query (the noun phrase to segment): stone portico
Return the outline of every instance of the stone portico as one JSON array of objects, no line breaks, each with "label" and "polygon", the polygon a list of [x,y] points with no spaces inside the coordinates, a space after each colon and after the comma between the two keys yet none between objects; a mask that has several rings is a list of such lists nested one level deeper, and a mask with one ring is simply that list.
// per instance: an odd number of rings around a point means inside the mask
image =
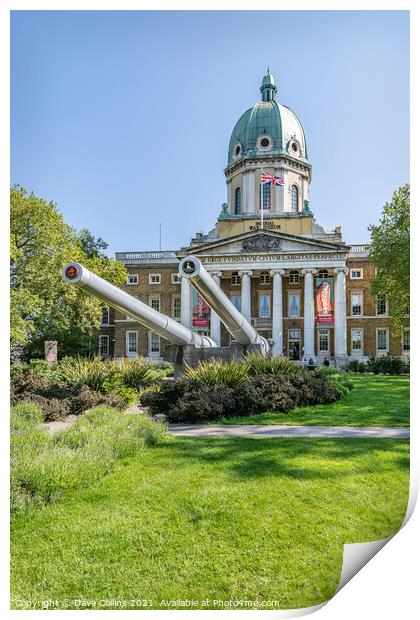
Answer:
[{"label": "stone portico", "polygon": [[[298,357],[316,360],[322,356],[315,342],[316,331],[315,320],[315,292],[314,279],[320,272],[334,278],[335,300],[334,307],[335,327],[329,329],[328,346],[324,356],[346,357],[346,282],[348,246],[314,240],[272,231],[259,230],[206,244],[200,248],[192,246],[185,248],[177,255],[180,259],[193,252],[229,297],[236,296],[240,298],[240,309],[245,318],[262,334],[273,339],[273,354],[282,355],[288,347],[288,335],[285,321],[290,322],[287,299],[283,297],[285,289],[284,281],[289,282],[291,273],[300,275],[297,289],[303,298],[299,306],[298,316],[293,317],[300,335],[296,340],[299,350]],[[181,289],[181,323],[191,327],[191,295],[188,280],[182,278]],[[210,336],[219,344],[230,344],[222,336],[222,325],[215,312],[211,310],[210,325]],[[260,316],[255,299],[259,292],[270,296],[268,316]],[[262,274],[264,274],[264,284],[259,288]],[[238,284],[231,284],[234,277]]]}]

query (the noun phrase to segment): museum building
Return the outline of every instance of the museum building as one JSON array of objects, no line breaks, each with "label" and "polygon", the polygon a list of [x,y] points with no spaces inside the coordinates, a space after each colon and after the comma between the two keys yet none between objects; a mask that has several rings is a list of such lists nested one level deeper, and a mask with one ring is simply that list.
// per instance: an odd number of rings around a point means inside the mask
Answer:
[{"label": "museum building", "polygon": [[[272,74],[268,70],[260,87],[261,99],[240,117],[231,133],[226,169],[227,199],[213,229],[206,234],[198,233],[188,246],[175,251],[117,252],[116,259],[126,264],[128,275],[124,290],[155,309],[212,338],[219,346],[228,346],[232,338],[218,317],[178,273],[179,259],[191,254],[197,256],[219,286],[262,336],[272,339],[273,354],[284,354],[295,360],[364,359],[372,355],[409,356],[410,340],[408,321],[402,338],[393,337],[389,327],[387,299],[373,297],[370,290],[375,270],[369,259],[368,245],[348,245],[343,241],[340,225],[329,231],[317,223],[309,205],[309,189],[312,173],[303,126],[293,110],[277,102],[277,88]],[[129,317],[103,306],[99,340],[99,354],[104,356],[161,358],[167,342]],[[260,183],[262,172],[272,181]]]}]

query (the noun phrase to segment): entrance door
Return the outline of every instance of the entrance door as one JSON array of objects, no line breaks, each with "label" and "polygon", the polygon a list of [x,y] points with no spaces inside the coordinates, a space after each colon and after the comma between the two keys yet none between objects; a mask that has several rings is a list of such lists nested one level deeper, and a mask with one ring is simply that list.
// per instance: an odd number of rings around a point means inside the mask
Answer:
[{"label": "entrance door", "polygon": [[318,329],[318,351],[319,357],[323,359],[330,356],[330,333],[328,329]]},{"label": "entrance door", "polygon": [[288,357],[292,360],[300,360],[300,329],[292,329],[288,331]]}]

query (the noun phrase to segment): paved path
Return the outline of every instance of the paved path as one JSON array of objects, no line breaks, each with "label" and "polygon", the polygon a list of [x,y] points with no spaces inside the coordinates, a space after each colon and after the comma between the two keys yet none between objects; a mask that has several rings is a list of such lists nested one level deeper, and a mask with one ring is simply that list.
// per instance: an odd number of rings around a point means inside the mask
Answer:
[{"label": "paved path", "polygon": [[326,438],[384,438],[401,439],[410,437],[410,428],[386,427],[362,427],[340,426],[298,426],[264,425],[199,425],[169,424],[169,431],[172,435],[194,437],[222,436],[235,437],[303,437]]}]

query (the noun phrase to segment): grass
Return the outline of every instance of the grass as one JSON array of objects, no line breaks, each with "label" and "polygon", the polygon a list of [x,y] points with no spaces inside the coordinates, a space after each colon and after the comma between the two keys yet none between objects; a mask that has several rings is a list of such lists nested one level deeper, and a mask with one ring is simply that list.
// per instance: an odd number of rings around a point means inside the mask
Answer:
[{"label": "grass", "polygon": [[296,608],[314,605],[331,598],[339,582],[344,544],[384,538],[398,530],[406,512],[409,478],[409,443],[404,440],[284,439],[242,438],[170,438],[127,460],[125,464],[88,488],[76,491],[57,502],[25,514],[16,514],[12,521],[11,571],[13,608],[39,606],[38,601],[52,599],[54,608],[101,607],[116,609],[122,604],[127,608],[185,608],[184,599],[196,601],[189,608],[223,608],[217,601],[252,601],[245,608]]},{"label": "grass", "polygon": [[141,453],[167,435],[164,427],[143,416],[136,414],[122,414],[118,411],[104,407],[98,407],[87,412],[73,423],[70,427],[52,436],[39,424],[43,418],[41,410],[33,404],[19,404],[11,410],[11,510],[25,512],[35,507],[59,500],[76,489],[85,488],[105,476],[121,462],[130,457]]},{"label": "grass", "polygon": [[270,424],[293,425],[376,426],[404,427],[409,425],[409,376],[388,376],[353,374],[348,376],[354,386],[354,390],[347,396],[333,404],[298,408],[286,414],[277,412],[267,412],[247,417],[221,418],[217,423],[226,424]]}]

